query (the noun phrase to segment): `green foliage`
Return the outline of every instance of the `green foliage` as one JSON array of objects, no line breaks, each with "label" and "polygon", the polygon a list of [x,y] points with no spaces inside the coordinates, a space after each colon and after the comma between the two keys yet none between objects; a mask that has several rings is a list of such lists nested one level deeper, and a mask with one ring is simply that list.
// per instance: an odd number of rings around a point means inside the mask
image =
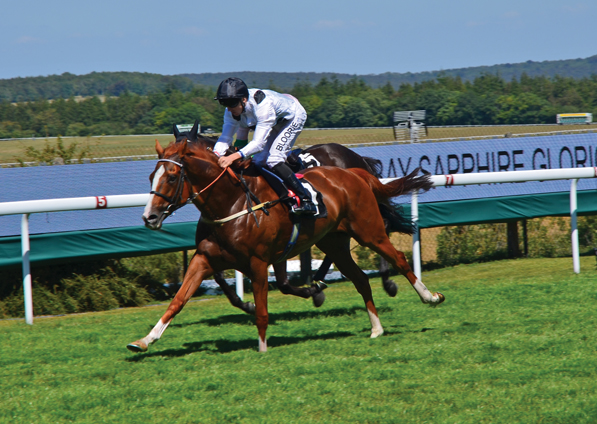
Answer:
[{"label": "green foliage", "polygon": [[[151,299],[150,295],[134,281],[119,276],[109,269],[104,269],[101,275],[84,275],[75,274],[70,278],[65,278],[57,285],[51,288],[37,283],[33,285],[33,297],[34,315],[50,315],[108,310],[124,306],[140,306],[148,303]],[[2,309],[6,316],[23,316],[24,310],[22,290],[18,290],[12,295],[4,299]]]},{"label": "green foliage", "polygon": [[597,248],[597,216],[593,215],[591,216],[584,216],[578,217],[578,222],[577,224],[579,236],[579,243],[582,247],[587,248]]},{"label": "green foliage", "polygon": [[76,157],[80,161],[88,155],[90,150],[89,146],[78,149],[80,143],[72,142],[69,146],[65,146],[62,138],[58,135],[55,145],[51,145],[47,139],[43,149],[39,150],[32,146],[25,147],[24,152],[25,159],[17,158],[15,159],[23,166],[25,166],[25,161],[30,161],[42,163],[49,165],[60,165],[70,163],[72,159]]},{"label": "green foliage", "polygon": [[551,258],[571,255],[571,248],[570,243],[571,237],[569,221],[559,217],[555,218],[548,218],[540,218],[527,221],[529,257],[536,258],[544,257]]},{"label": "green foliage", "polygon": [[363,270],[377,270],[379,267],[379,256],[369,249],[363,246],[357,245],[353,250],[356,257],[356,262],[359,267]]},{"label": "green foliage", "polygon": [[[437,238],[437,260],[440,266],[449,266],[502,259],[508,257],[506,224],[482,224],[480,225],[456,226],[443,227]],[[528,255],[532,258],[549,258],[567,256],[571,255],[570,244],[570,223],[562,218],[549,217],[527,220]],[[580,222],[586,223],[582,228],[582,233],[591,243],[594,239],[591,231],[594,222],[584,219]],[[523,244],[523,232],[522,225],[518,225],[519,243]]]},{"label": "green foliage", "polygon": [[[182,280],[182,256],[179,252],[166,254],[93,262],[86,262],[40,267],[34,268],[31,273],[37,277],[34,282],[33,295],[34,311],[36,315],[46,315],[107,310],[119,307],[143,305],[151,301],[168,299],[174,294],[167,284],[174,285]],[[18,317],[23,315],[23,298],[22,287],[20,283],[21,273],[16,270],[5,273],[0,294],[0,317]]]},{"label": "green foliage", "polygon": [[443,227],[437,238],[437,259],[439,264],[445,266],[451,266],[462,263],[469,263],[500,259],[507,257],[507,247],[506,224],[484,224],[480,225],[456,226]]},{"label": "green foliage", "polygon": [[[387,80],[375,85],[367,76],[346,78],[324,73],[315,85],[308,79],[294,79],[294,85],[284,85],[270,79],[264,80],[262,88],[277,86],[279,90],[288,91],[299,99],[308,113],[307,128],[361,127],[392,126],[393,111],[426,109],[428,125],[472,125],[538,123],[555,123],[555,114],[566,112],[590,112],[597,116],[597,75],[579,77],[535,75],[532,71],[509,79],[505,73],[497,74],[486,71],[469,78],[448,73],[428,74],[424,79],[414,78],[407,83],[391,84]],[[173,80],[157,82],[149,75],[151,90],[135,82],[115,82],[107,86],[103,83],[112,80],[110,75],[92,74],[80,78],[88,83],[85,89],[60,97],[50,95],[61,91],[45,91],[47,97],[37,96],[34,101],[12,103],[0,100],[0,138],[31,136],[47,137],[62,134],[77,136],[112,134],[155,133],[170,132],[173,124],[191,123],[198,118],[203,128],[221,128],[224,108],[213,100],[214,88],[194,85],[187,78],[185,84]],[[254,87],[252,76],[245,76],[247,82]],[[6,80],[11,81],[17,87],[22,81]],[[31,80],[31,83],[42,84],[42,80]],[[139,76],[131,73],[132,81]],[[66,75],[64,82],[74,77]],[[48,84],[55,80],[48,76]],[[73,97],[82,93],[84,97]]]},{"label": "green foliage", "polygon": [[44,77],[38,77],[16,78],[0,80],[0,101],[16,102],[33,101],[43,98],[47,99],[68,98],[72,96],[92,96],[96,95],[117,96],[129,93],[134,93],[140,95],[146,95],[152,92],[160,91],[170,86],[186,92],[192,90],[193,82],[183,76],[165,76],[156,74],[132,72],[93,72],[85,75],[77,75],[66,73]]}]

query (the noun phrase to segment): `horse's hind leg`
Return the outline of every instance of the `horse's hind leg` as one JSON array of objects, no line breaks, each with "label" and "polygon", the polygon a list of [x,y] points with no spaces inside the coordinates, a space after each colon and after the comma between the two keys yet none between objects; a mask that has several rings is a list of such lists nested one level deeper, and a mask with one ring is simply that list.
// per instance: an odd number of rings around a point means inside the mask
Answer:
[{"label": "horse's hind leg", "polygon": [[388,237],[384,235],[386,237],[381,237],[374,241],[369,236],[361,237],[358,235],[354,235],[356,242],[373,250],[388,260],[389,263],[399,272],[407,278],[419,296],[422,302],[434,307],[443,302],[446,298],[440,293],[432,293],[427,288],[415,275],[407,262],[404,254],[393,247]]},{"label": "horse's hind leg", "polygon": [[380,256],[380,262],[379,269],[380,275],[382,282],[383,287],[387,294],[391,297],[395,297],[398,291],[398,287],[396,283],[390,278],[390,269],[388,261],[384,258]]},{"label": "horse's hind leg", "polygon": [[158,340],[166,329],[172,320],[181,310],[198,288],[205,277],[212,274],[213,270],[204,255],[195,254],[192,259],[182,285],[171,302],[166,312],[147,336],[141,339],[127,345],[127,348],[133,352],[144,352],[148,350],[148,346]]},{"label": "horse's hind leg", "polygon": [[351,280],[362,297],[365,303],[371,324],[371,338],[375,338],[383,334],[384,331],[381,325],[378,314],[373,301],[371,289],[367,275],[359,268],[352,258],[350,251],[350,238],[347,234],[336,233],[328,235],[318,242],[317,245],[334,263],[340,272]]},{"label": "horse's hind leg", "polygon": [[325,294],[322,292],[325,287],[320,284],[313,284],[309,287],[304,288],[298,287],[293,287],[289,282],[286,267],[286,262],[273,264],[277,285],[279,290],[284,294],[288,294],[304,298],[306,299],[312,297],[314,306],[319,307],[325,302]]},{"label": "horse's hind leg", "polygon": [[440,293],[431,293],[423,283],[415,276],[406,260],[405,255],[401,252],[395,249],[386,233],[384,223],[381,216],[376,217],[366,210],[354,208],[350,225],[350,235],[361,245],[371,249],[383,257],[399,272],[407,278],[419,296],[422,302],[431,306],[436,306],[445,300],[444,296]]}]

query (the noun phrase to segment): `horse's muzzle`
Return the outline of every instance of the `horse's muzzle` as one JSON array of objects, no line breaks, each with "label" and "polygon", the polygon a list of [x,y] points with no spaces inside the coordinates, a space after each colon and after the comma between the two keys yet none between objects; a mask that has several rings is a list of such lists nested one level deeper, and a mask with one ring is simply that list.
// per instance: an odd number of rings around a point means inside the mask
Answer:
[{"label": "horse's muzzle", "polygon": [[153,214],[152,214],[147,217],[144,214],[142,217],[146,227],[153,230],[157,230],[161,228],[163,219],[157,215]]}]

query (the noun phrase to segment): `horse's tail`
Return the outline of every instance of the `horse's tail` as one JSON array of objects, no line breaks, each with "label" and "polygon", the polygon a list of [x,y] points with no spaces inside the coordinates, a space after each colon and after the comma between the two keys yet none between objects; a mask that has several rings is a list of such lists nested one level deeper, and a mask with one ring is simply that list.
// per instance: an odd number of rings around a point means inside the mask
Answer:
[{"label": "horse's tail", "polygon": [[385,184],[368,172],[364,170],[356,168],[351,168],[350,171],[356,174],[368,183],[378,201],[383,202],[397,196],[410,194],[416,190],[423,191],[429,190],[432,186],[431,178],[428,174],[419,176],[420,167],[404,177],[397,179]]},{"label": "horse's tail", "polygon": [[362,158],[370,169],[370,173],[376,177],[378,178],[382,178],[382,170],[383,166],[381,160],[370,157],[363,156]]},{"label": "horse's tail", "polygon": [[385,224],[387,232],[398,232],[411,235],[414,233],[415,229],[414,225],[410,218],[404,215],[402,207],[391,203],[390,199],[397,196],[410,194],[416,190],[427,191],[433,186],[429,175],[418,176],[419,169],[415,169],[412,173],[404,177],[385,184],[365,170],[358,168],[353,168],[349,170],[356,174],[368,183],[377,199],[379,208]]}]

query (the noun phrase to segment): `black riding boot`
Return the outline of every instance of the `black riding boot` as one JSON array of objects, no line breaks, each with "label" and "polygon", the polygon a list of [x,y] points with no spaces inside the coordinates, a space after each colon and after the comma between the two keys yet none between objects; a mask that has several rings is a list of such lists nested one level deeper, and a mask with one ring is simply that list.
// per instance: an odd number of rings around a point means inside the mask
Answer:
[{"label": "black riding boot", "polygon": [[300,204],[293,209],[296,214],[309,214],[313,215],[317,213],[317,209],[310,196],[290,168],[286,163],[279,163],[272,168],[275,174],[281,178],[286,186],[298,196],[300,200]]}]

